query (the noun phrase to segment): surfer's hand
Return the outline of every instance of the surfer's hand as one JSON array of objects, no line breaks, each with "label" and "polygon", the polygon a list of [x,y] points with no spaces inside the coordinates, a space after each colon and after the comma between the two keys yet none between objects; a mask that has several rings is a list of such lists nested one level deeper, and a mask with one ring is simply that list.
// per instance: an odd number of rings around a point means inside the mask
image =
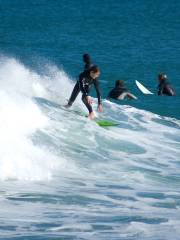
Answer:
[{"label": "surfer's hand", "polygon": [[89,96],[87,96],[86,99],[89,105],[90,104],[91,105],[93,101],[91,97]]},{"label": "surfer's hand", "polygon": [[98,110],[99,112],[103,112],[103,109],[102,104],[99,104],[98,106]]}]

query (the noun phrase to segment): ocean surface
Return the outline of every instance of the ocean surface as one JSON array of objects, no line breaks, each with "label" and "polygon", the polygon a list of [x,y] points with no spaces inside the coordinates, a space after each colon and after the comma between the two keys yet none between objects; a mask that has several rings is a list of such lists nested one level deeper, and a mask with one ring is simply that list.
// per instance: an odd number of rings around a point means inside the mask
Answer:
[{"label": "ocean surface", "polygon": [[[61,0],[30,0],[0,0],[0,240],[105,240],[180,240],[180,230],[180,79],[180,30],[180,1],[176,0],[105,0],[77,1]],[[86,114],[86,110],[79,95],[71,110],[66,110],[62,107],[57,107],[55,103],[62,105],[66,103],[79,74],[83,69],[82,57],[83,53],[89,53],[101,70],[100,82],[103,101],[104,113],[95,112],[99,119],[111,120],[120,124],[115,127],[102,127],[82,116],[78,115],[77,110]],[[123,79],[129,90],[137,96],[139,100],[111,101],[106,98],[116,79]],[[157,75],[161,72],[166,73],[169,81],[178,94],[174,97],[157,96]],[[143,95],[135,85],[136,78],[155,94],[153,95]],[[96,93],[92,91],[94,99],[93,108],[97,107]]]}]

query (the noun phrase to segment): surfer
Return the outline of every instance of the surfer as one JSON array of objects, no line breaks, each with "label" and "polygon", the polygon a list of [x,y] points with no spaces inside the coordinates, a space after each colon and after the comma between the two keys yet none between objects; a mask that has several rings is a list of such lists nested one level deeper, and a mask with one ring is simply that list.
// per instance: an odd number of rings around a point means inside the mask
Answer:
[{"label": "surfer", "polygon": [[158,76],[159,85],[158,86],[158,95],[164,95],[171,96],[175,96],[176,94],[174,90],[171,86],[169,82],[167,82],[167,75],[162,73],[161,72]]},{"label": "surfer", "polygon": [[68,102],[68,106],[70,107],[74,101],[77,96],[77,92],[78,90],[78,94],[80,90],[82,93],[82,100],[89,112],[88,118],[93,119],[95,118],[95,115],[92,108],[92,99],[89,95],[92,84],[94,86],[96,90],[98,101],[98,111],[102,113],[103,109],[101,101],[101,96],[99,88],[99,83],[97,78],[99,77],[100,73],[100,71],[98,67],[94,65],[89,70],[82,72],[79,76],[79,80],[77,81],[78,87],[77,91],[75,93],[73,89],[73,91],[70,99]]},{"label": "surfer", "polygon": [[82,100],[89,112],[89,116],[87,116],[91,119],[95,119],[95,115],[92,108],[92,99],[89,95],[92,84],[94,86],[96,90],[98,101],[98,111],[101,112],[103,111],[101,100],[101,96],[99,88],[99,83],[97,78],[99,77],[100,73],[100,71],[98,67],[94,65],[88,71],[84,71],[84,72],[80,74],[79,79],[79,84],[80,90],[82,93]]},{"label": "surfer", "polygon": [[[72,106],[73,103],[77,97],[80,91],[79,82],[80,81],[77,81],[74,87],[70,97],[68,101],[68,102],[69,103],[64,106],[67,107],[67,108]],[[85,63],[84,68],[84,72],[89,70],[93,65],[93,63],[92,63],[90,55],[86,53],[87,54],[83,54],[83,62]]]},{"label": "surfer", "polygon": [[115,87],[109,92],[108,97],[111,98],[118,100],[122,100],[126,98],[126,97],[130,99],[137,99],[137,97],[133,95],[133,94],[129,92],[127,88],[125,88],[124,83],[124,81],[122,80],[117,80],[115,84]]}]

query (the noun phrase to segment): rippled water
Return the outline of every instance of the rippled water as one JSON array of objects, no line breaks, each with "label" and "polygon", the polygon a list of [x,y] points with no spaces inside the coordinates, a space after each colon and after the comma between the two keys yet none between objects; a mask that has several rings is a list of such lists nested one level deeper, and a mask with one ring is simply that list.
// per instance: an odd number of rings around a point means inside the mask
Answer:
[{"label": "rippled water", "polygon": [[[33,240],[87,239],[160,240],[179,239],[180,211],[180,160],[179,61],[179,42],[180,38],[179,25],[179,0],[153,1],[128,0],[116,1],[111,0],[73,1],[44,1],[0,0],[0,150],[0,239]],[[90,53],[95,63],[102,69],[100,79],[104,110],[102,114],[96,113],[99,119],[119,122],[117,127],[101,128],[97,123],[77,114],[79,112],[87,114],[79,96],[71,110],[66,110],[61,106],[66,103],[78,75],[83,68],[81,55],[86,52]],[[139,92],[135,84],[136,79],[156,94],[157,76],[158,72],[165,72],[177,93],[177,97],[146,96]],[[124,79],[128,88],[138,97],[138,101],[110,102],[105,98],[117,79]],[[96,97],[94,99],[94,110],[97,105]]]}]

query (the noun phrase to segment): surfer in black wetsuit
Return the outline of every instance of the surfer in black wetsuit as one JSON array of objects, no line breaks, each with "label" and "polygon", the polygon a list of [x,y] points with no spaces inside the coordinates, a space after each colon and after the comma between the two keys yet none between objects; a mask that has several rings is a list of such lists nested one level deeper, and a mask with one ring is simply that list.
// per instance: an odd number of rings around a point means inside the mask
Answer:
[{"label": "surfer in black wetsuit", "polygon": [[[68,101],[68,104],[66,106],[67,108],[72,106],[73,103],[77,97],[80,91],[79,85],[79,81],[77,81],[74,87],[70,97]],[[84,54],[83,57],[83,62],[85,63],[84,67],[84,71],[88,71],[93,65],[93,63],[92,62],[89,54]]]},{"label": "surfer in black wetsuit", "polygon": [[130,99],[137,99],[137,97],[130,93],[127,88],[124,87],[124,81],[122,80],[117,80],[115,84],[115,87],[109,92],[108,97],[111,98],[118,100],[122,100],[126,98],[126,97]]},{"label": "surfer in black wetsuit", "polygon": [[167,83],[167,76],[165,74],[161,73],[158,76],[159,85],[158,86],[158,95],[164,95],[171,96],[175,96],[176,94],[174,90],[169,83],[168,81]]},{"label": "surfer in black wetsuit", "polygon": [[78,81],[80,90],[82,93],[82,100],[89,112],[89,116],[87,116],[91,119],[94,119],[95,117],[92,107],[92,99],[89,95],[92,84],[94,86],[96,90],[98,101],[98,111],[101,112],[103,111],[101,100],[101,96],[99,88],[99,83],[97,79],[99,77],[100,73],[100,71],[98,67],[96,66],[92,66],[89,71],[84,71],[84,72],[80,74],[79,79]]}]

